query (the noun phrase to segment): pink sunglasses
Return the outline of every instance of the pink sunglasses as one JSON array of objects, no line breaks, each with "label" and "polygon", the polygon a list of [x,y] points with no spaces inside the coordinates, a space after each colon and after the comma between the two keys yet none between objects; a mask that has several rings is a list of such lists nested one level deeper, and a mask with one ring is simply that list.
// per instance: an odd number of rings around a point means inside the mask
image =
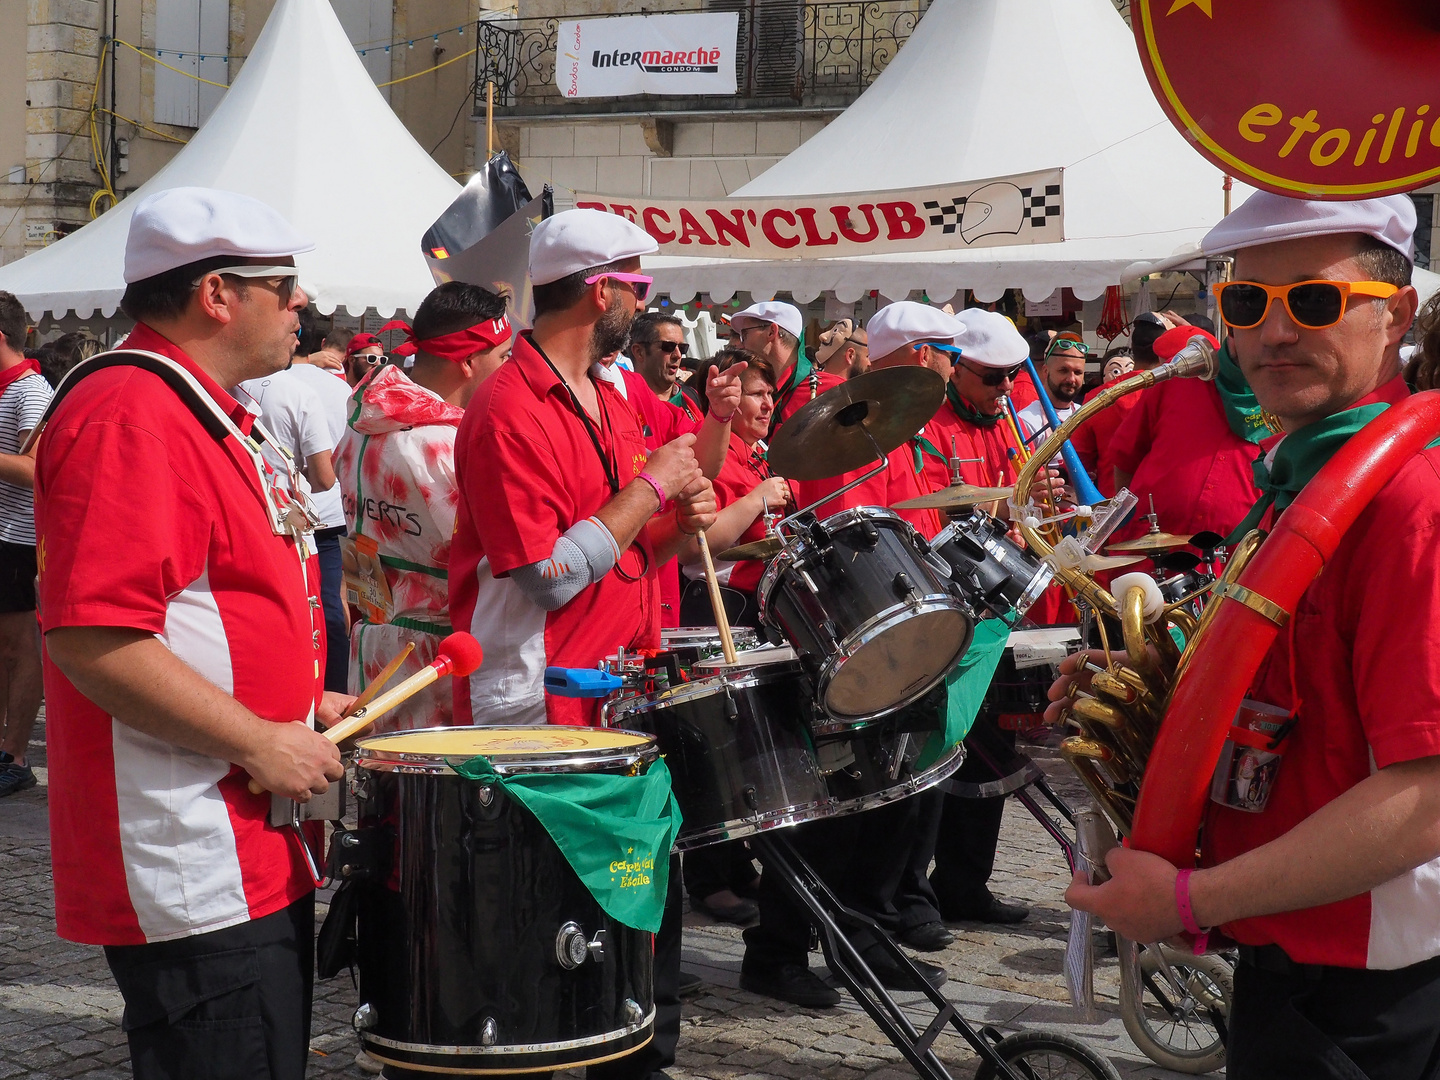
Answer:
[{"label": "pink sunglasses", "polygon": [[636,273],[608,272],[586,278],[584,284],[589,285],[608,278],[630,283],[633,287],[637,302],[643,302],[648,298],[650,287],[654,281],[654,277]]}]

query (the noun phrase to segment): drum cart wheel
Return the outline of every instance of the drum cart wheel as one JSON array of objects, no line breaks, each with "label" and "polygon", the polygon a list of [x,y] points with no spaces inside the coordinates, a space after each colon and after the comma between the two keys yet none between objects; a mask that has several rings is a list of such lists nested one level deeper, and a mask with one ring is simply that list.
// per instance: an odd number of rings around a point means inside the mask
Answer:
[{"label": "drum cart wheel", "polygon": [[[1029,1080],[1078,1080],[1083,1077],[1098,1080],[1121,1080],[1120,1075],[1113,1065],[1080,1040],[1072,1036],[1038,1031],[1028,1031],[1011,1035],[996,1042],[993,1049],[1014,1074]],[[988,1061],[982,1061],[977,1070],[975,1080],[993,1080],[999,1074]],[[988,1036],[998,1036],[998,1032],[988,1028],[981,1032]]]},{"label": "drum cart wheel", "polygon": [[1190,1074],[1214,1072],[1225,1065],[1228,1012],[1233,991],[1233,974],[1230,964],[1220,955],[1189,956],[1164,944],[1139,948],[1132,942],[1120,940],[1121,991],[1120,1009],[1125,1029],[1140,1050],[1159,1066]]}]

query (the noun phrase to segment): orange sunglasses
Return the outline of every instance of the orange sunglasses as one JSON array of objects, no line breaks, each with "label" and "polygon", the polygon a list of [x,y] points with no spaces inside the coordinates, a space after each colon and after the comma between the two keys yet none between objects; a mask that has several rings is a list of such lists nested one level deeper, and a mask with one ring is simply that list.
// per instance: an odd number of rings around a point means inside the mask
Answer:
[{"label": "orange sunglasses", "polygon": [[1279,300],[1292,320],[1298,325],[1311,329],[1323,329],[1337,324],[1344,315],[1350,297],[1388,298],[1400,290],[1393,284],[1372,281],[1337,281],[1316,279],[1277,287],[1250,281],[1235,281],[1215,284],[1212,289],[1218,300],[1222,320],[1233,329],[1250,329],[1263,322],[1273,302]]}]

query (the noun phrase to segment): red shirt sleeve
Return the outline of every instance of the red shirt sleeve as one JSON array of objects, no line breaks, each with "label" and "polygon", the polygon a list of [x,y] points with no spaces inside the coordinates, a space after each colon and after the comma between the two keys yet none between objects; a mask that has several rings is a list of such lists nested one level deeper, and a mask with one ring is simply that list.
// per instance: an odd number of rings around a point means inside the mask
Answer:
[{"label": "red shirt sleeve", "polygon": [[63,626],[120,626],[157,634],[164,632],[168,599],[198,579],[205,571],[215,511],[173,468],[166,441],[136,423],[81,416],[63,427],[49,427],[37,474],[40,607],[45,631]]},{"label": "red shirt sleeve", "polygon": [[490,429],[479,436],[468,464],[475,527],[492,573],[499,577],[518,567],[550,558],[558,537],[575,522],[577,514],[565,476],[547,444],[518,432]]},{"label": "red shirt sleeve", "polygon": [[1123,422],[1111,437],[1110,453],[1115,469],[1133,475],[1153,444],[1154,426],[1161,402],[1162,387],[1150,387],[1142,392],[1138,405],[1131,409]]}]

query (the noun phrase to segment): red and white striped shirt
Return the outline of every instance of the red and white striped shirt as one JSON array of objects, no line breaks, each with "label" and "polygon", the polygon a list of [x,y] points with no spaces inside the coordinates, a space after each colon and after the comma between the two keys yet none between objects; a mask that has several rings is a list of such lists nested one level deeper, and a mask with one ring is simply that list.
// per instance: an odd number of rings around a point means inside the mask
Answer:
[{"label": "red and white striped shirt", "polygon": [[[39,443],[35,476],[41,627],[118,626],[150,632],[191,667],[265,720],[311,722],[322,692],[324,621],[318,598],[318,562],[291,538],[273,533],[255,465],[233,437],[218,443],[158,376],[140,369],[116,366],[87,376],[57,409]],[[123,725],[80,693],[45,656],[50,814],[58,933],[71,940],[108,946],[161,941],[207,932],[271,914],[313,888],[294,841],[268,824],[269,794],[250,795],[247,774],[229,762],[196,753]],[[185,367],[243,431],[250,431],[251,416],[173,344],[142,324],[125,344],[170,357]]]}]

